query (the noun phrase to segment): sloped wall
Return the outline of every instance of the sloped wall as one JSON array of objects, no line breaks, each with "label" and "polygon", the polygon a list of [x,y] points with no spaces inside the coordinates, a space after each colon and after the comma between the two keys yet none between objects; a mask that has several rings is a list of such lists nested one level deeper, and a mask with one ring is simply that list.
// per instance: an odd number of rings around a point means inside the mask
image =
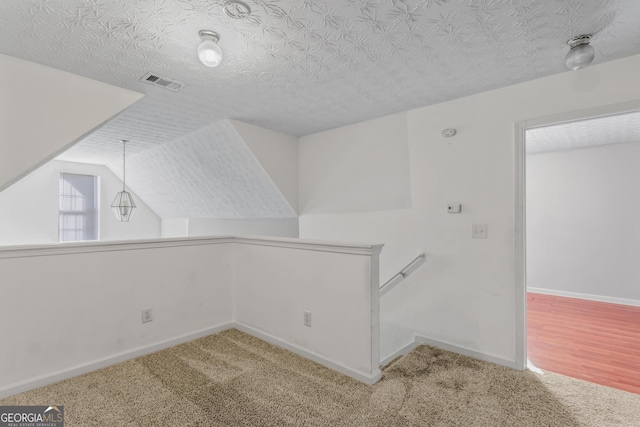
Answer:
[{"label": "sloped wall", "polygon": [[[298,237],[298,138],[235,120],[221,120],[181,139],[134,156],[129,162],[128,183],[157,209],[162,217],[162,237],[238,235],[285,237]],[[116,173],[120,169],[117,164],[111,164]]]},{"label": "sloped wall", "polygon": [[278,188],[287,201],[294,212],[298,212],[298,138],[236,120],[230,120],[242,139]]},{"label": "sloped wall", "polygon": [[[161,218],[296,218],[295,212],[235,129],[228,120],[221,120],[176,140],[127,158],[127,183]],[[121,164],[108,165],[117,175],[121,170]]]},{"label": "sloped wall", "polygon": [[142,94],[27,61],[0,54],[0,190],[15,182],[25,174],[53,157],[82,136],[141,98]]}]

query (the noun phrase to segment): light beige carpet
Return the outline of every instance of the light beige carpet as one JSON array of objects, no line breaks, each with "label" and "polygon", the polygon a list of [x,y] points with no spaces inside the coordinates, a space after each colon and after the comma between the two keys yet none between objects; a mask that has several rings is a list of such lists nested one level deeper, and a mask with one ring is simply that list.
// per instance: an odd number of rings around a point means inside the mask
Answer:
[{"label": "light beige carpet", "polygon": [[3,400],[0,405],[65,405],[66,426],[380,426],[640,426],[640,396],[549,373],[540,376],[528,371],[520,372],[423,345],[385,369],[383,379],[374,386],[368,386],[236,330],[224,332]]}]

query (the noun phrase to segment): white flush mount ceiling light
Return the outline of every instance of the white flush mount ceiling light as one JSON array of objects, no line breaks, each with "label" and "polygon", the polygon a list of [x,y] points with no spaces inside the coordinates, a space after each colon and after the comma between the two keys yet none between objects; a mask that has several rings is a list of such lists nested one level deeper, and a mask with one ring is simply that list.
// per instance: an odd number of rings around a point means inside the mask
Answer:
[{"label": "white flush mount ceiling light", "polygon": [[210,67],[217,67],[222,61],[222,50],[217,44],[220,39],[219,33],[209,30],[201,30],[198,34],[202,40],[197,49],[198,56],[203,65]]},{"label": "white flush mount ceiling light", "polygon": [[225,3],[223,9],[225,14],[231,18],[236,19],[243,19],[249,16],[251,12],[250,6],[241,1],[235,0],[230,0]]},{"label": "white flush mount ceiling light", "polygon": [[595,56],[595,50],[589,43],[592,36],[591,34],[586,34],[584,35],[576,36],[567,41],[567,45],[569,45],[570,49],[566,56],[566,66],[572,70],[578,70],[586,67],[592,62]]}]

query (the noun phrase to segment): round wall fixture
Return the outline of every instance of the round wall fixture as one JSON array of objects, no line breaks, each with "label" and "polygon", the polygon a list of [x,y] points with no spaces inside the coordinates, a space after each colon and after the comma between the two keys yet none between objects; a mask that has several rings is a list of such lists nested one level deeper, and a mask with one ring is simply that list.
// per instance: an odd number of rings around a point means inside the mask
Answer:
[{"label": "round wall fixture", "polygon": [[442,131],[442,136],[446,138],[451,137],[453,137],[457,132],[455,128],[447,128]]},{"label": "round wall fixture", "polygon": [[231,18],[236,19],[243,19],[249,16],[251,12],[250,6],[241,1],[235,0],[230,0],[225,3],[223,9],[225,14]]}]

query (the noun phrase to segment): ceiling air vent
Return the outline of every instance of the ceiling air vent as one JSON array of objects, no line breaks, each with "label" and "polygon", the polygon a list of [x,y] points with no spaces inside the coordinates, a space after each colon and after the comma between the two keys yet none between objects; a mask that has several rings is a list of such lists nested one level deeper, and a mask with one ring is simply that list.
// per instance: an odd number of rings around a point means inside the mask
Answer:
[{"label": "ceiling air vent", "polygon": [[151,84],[163,87],[169,89],[173,91],[178,91],[182,89],[185,85],[182,83],[163,77],[157,75],[153,73],[148,73],[144,76],[140,80],[145,82]]}]

